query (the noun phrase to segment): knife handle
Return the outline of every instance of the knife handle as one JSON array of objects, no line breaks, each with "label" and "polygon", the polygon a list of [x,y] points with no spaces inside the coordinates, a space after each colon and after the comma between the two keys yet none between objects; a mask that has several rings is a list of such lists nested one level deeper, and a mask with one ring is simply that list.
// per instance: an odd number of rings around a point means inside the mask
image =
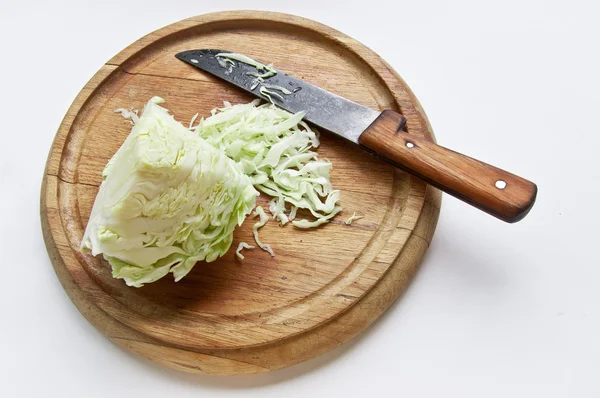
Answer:
[{"label": "knife handle", "polygon": [[466,202],[502,220],[510,223],[517,222],[527,215],[536,200],[537,186],[532,182],[503,170],[438,145],[428,140],[411,135],[403,130],[406,120],[402,115],[390,110],[385,110],[362,134],[358,140],[359,144],[370,152],[401,169],[418,177],[441,190]]}]

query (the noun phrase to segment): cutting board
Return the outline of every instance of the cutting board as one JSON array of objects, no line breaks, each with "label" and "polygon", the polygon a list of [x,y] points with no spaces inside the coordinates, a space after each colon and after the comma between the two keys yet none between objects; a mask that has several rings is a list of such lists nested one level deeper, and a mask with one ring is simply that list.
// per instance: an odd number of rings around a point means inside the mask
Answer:
[{"label": "cutting board", "polygon": [[[406,116],[408,133],[433,139],[431,128],[419,103],[398,74],[375,53],[348,36],[314,21],[278,13],[246,11],[215,13],[187,19],[151,33],[123,50],[100,68],[75,99],[58,130],[48,158],[41,196],[41,218],[46,245],[58,278],[80,312],[105,335],[119,345],[152,361],[183,371],[227,375],[266,372],[301,362],[333,349],[366,329],[401,293],[409,283],[431,241],[439,213],[441,193],[419,180],[391,167],[344,140],[323,131],[319,156],[331,160],[334,166],[331,178],[334,187],[341,190],[342,213],[320,228],[306,231],[271,221],[259,232],[263,241],[271,244],[277,256],[273,257],[261,250],[245,251],[246,259],[241,262],[233,255],[239,241],[253,242],[251,219],[236,230],[232,247],[227,254],[213,263],[198,263],[190,274],[176,284],[171,275],[137,290],[111,277],[110,266],[101,258],[80,254],[79,247],[101,179],[101,170],[127,137],[132,126],[113,110],[123,107],[140,109],[151,96],[160,96],[177,120],[187,123],[196,112],[206,116],[224,101],[244,104],[252,99],[247,94],[176,59],[174,53],[195,48],[222,48],[271,62],[279,69],[373,109],[394,109]],[[365,217],[347,226],[344,221],[354,213]],[[270,199],[262,194],[257,203],[265,207]]]}]

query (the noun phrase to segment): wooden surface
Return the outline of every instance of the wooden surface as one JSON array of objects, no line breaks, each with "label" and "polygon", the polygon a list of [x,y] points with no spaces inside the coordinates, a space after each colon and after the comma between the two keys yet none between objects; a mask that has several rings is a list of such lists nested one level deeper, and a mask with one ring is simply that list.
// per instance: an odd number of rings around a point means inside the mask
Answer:
[{"label": "wooden surface", "polygon": [[[246,260],[238,262],[232,253],[240,240],[252,241],[250,221],[235,231],[234,244],[227,255],[212,263],[199,263],[186,278],[176,284],[169,276],[138,290],[112,278],[106,261],[81,254],[78,249],[101,178],[101,170],[126,137],[132,127],[113,110],[120,107],[140,108],[154,94],[167,99],[165,105],[180,121],[187,122],[195,112],[205,115],[224,100],[234,103],[250,101],[248,95],[174,58],[175,52],[196,48],[223,48],[273,62],[278,68],[369,107],[399,110],[407,119],[408,133],[433,140],[430,126],[417,100],[399,76],[376,54],[345,35],[313,21],[282,14],[258,12],[225,12],[194,17],[166,27],[137,41],[106,63],[80,92],[64,118],[50,151],[41,196],[41,216],[46,245],[58,278],[78,309],[105,335],[123,347],[153,361],[181,370],[211,374],[242,374],[264,372],[295,364],[331,350],[366,328],[401,294],[412,278],[432,238],[439,212],[440,192],[368,154],[357,147],[323,132],[319,154],[333,161],[332,184],[340,190],[344,211],[328,224],[316,230],[304,231],[270,221],[261,231],[261,239],[271,244],[277,255],[273,258],[261,250],[245,251]],[[343,221],[355,212],[365,217],[348,226]],[[261,195],[259,204],[266,205],[268,198]]]},{"label": "wooden surface", "polygon": [[359,143],[383,159],[422,179],[432,185],[506,222],[517,222],[528,214],[535,202],[538,187],[528,180],[493,166],[443,147],[426,139],[420,138],[403,131],[404,121],[401,115],[391,110],[385,110],[359,138]]}]

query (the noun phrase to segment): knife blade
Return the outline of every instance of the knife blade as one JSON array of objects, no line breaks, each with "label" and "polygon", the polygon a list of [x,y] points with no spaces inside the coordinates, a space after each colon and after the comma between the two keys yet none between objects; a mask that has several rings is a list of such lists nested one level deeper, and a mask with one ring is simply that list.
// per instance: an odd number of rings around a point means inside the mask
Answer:
[{"label": "knife blade", "polygon": [[358,144],[358,137],[381,113],[351,101],[294,77],[271,67],[276,73],[272,76],[264,79],[266,85],[284,87],[291,94],[285,94],[278,90],[273,90],[281,96],[272,95],[268,97],[260,90],[263,85],[259,84],[255,85],[256,78],[253,74],[258,72],[256,67],[233,59],[234,64],[223,61],[227,57],[217,57],[217,54],[233,54],[229,51],[209,49],[186,51],[176,54],[177,58],[229,82],[267,101],[271,101],[276,105],[293,113],[302,111],[306,112],[304,119],[322,128],[338,133],[353,142]]},{"label": "knife blade", "polygon": [[235,85],[240,88],[293,113],[302,111],[306,112],[304,119],[318,126],[358,144],[364,149],[399,168],[419,177],[428,183],[506,222],[517,222],[528,214],[536,200],[537,186],[524,178],[438,145],[423,138],[417,137],[404,131],[406,118],[393,110],[377,111],[363,106],[244,55],[225,50],[211,49],[199,49],[181,52],[175,55],[178,59]]}]

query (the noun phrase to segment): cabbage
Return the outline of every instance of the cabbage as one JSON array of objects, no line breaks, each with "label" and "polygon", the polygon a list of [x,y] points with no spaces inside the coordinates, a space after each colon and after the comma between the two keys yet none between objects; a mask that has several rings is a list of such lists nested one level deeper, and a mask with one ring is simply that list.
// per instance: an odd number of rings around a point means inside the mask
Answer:
[{"label": "cabbage", "polygon": [[353,215],[348,218],[345,222],[346,225],[351,225],[353,221],[360,219],[361,219],[365,216],[359,216],[355,214],[357,213],[353,213]]},{"label": "cabbage", "polygon": [[261,85],[260,90],[259,88],[260,93],[269,98],[270,102],[273,102],[271,95],[275,95],[282,100],[284,99],[280,95],[269,90],[269,88],[275,88],[287,94],[291,94],[291,92],[282,87],[265,84],[264,80],[276,75],[277,71],[271,65],[265,65],[251,58],[241,54],[231,53],[219,53],[215,56],[220,66],[227,69],[226,74],[230,74],[235,66],[233,59],[256,68],[257,72],[250,71],[244,74],[255,77],[252,83],[250,90],[254,90],[257,86]]},{"label": "cabbage", "polygon": [[244,249],[252,249],[256,247],[250,245],[245,242],[240,242],[237,248],[235,253],[238,258],[242,260],[245,258],[243,254],[241,254],[241,250]]},{"label": "cabbage", "polygon": [[94,255],[103,254],[112,267],[114,277],[124,279],[128,285],[137,287],[158,280],[171,271],[176,281],[184,277],[198,261],[213,261],[227,252],[231,245],[234,228],[242,223],[254,206],[258,192],[253,188],[251,178],[245,175],[241,165],[231,160],[220,150],[215,148],[177,122],[166,110],[158,105],[163,100],[157,97],[148,102],[125,142],[110,161],[103,174],[104,180],[99,189],[82,242],[81,249]]},{"label": "cabbage", "polygon": [[255,210],[253,214],[254,217],[259,217],[259,221],[253,225],[253,232],[254,238],[258,246],[262,249],[266,251],[273,257],[275,256],[274,252],[269,244],[263,243],[259,238],[258,233],[258,229],[262,227],[267,223],[269,219],[264,210],[260,205]]},{"label": "cabbage", "polygon": [[[241,163],[246,174],[250,176],[255,187],[273,198],[269,205],[269,212],[283,225],[290,221],[298,228],[314,228],[327,222],[342,209],[337,204],[340,198],[340,191],[333,189],[330,180],[331,162],[319,159],[315,150],[320,144],[318,135],[303,120],[304,112],[293,114],[269,104],[259,105],[260,99],[247,104],[232,105],[226,102],[223,108],[213,110],[207,119],[201,119],[198,125],[192,128],[204,140],[224,152],[232,159]],[[313,221],[294,219],[298,209],[303,209],[317,219]],[[289,203],[291,210],[286,209]]]}]

